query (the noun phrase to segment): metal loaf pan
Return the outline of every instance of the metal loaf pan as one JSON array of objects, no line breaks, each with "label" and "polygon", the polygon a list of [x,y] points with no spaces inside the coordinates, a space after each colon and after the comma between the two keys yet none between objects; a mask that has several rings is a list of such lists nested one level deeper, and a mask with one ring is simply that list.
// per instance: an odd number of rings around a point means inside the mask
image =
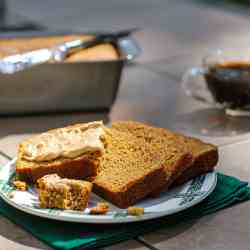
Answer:
[{"label": "metal loaf pan", "polygon": [[[81,62],[55,64],[49,63],[39,65],[12,75],[0,74],[0,114],[3,115],[35,113],[40,113],[74,111],[92,111],[105,110],[109,109],[115,100],[123,67],[125,63],[134,59],[140,52],[139,48],[134,40],[130,38],[126,38],[119,41],[116,46],[121,56],[116,60]],[[56,35],[67,35],[73,33],[54,34],[56,33],[43,33],[43,36]],[[42,36],[36,33],[31,36]],[[22,37],[20,36],[12,35],[12,37]],[[0,36],[0,39],[6,37]],[[75,32],[72,34],[80,34]]]}]

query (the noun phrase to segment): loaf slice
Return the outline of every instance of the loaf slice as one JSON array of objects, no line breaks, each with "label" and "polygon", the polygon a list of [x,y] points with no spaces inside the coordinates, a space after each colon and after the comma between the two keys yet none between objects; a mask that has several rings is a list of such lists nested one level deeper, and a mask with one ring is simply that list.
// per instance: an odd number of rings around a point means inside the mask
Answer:
[{"label": "loaf slice", "polygon": [[18,158],[16,164],[16,170],[17,178],[28,182],[35,183],[37,179],[38,179],[48,174],[52,174],[56,173],[61,177],[67,178],[78,179],[84,179],[88,177],[96,176],[98,170],[100,154],[99,153],[80,156],[73,159],[59,159],[49,162],[32,162],[22,159],[22,145],[19,149]]},{"label": "loaf slice", "polygon": [[[121,121],[113,123],[112,127],[120,131],[126,131],[131,133],[138,138],[143,139],[145,143],[150,144],[153,151],[158,151],[163,162],[165,162],[165,171],[168,173],[170,168],[172,174],[168,175],[167,173],[167,177],[165,187],[169,187],[172,185],[177,185],[187,181],[200,174],[205,173],[212,170],[216,164],[218,160],[218,152],[217,147],[211,144],[206,143],[194,138],[184,136],[173,132],[167,129],[161,128],[155,128],[139,122],[129,121]],[[185,167],[179,168],[174,171],[168,166],[166,157],[167,149],[165,145],[172,145],[176,147],[180,150],[187,151],[192,155],[192,161],[185,161]],[[160,190],[156,190],[156,194],[157,192]]]},{"label": "loaf slice", "polygon": [[100,158],[104,150],[104,134],[100,134],[100,130],[103,127],[102,122],[91,122],[93,123],[79,124],[52,130],[32,137],[24,141],[19,145],[18,156],[16,164],[16,173],[19,179],[34,183],[40,178],[48,174],[57,174],[61,177],[76,179],[84,179],[88,177],[93,177],[97,175]]},{"label": "loaf slice", "polygon": [[[121,208],[126,208],[134,204],[148,195],[152,193],[155,189],[159,189],[165,184],[168,174],[163,165],[159,152],[152,150],[150,145],[143,140],[137,137],[131,133],[126,131],[120,131],[114,128],[108,129],[108,127],[105,131],[106,145],[105,152],[100,162],[100,171],[94,181],[94,190],[95,192],[116,205]],[[169,170],[178,169],[183,167],[189,156],[186,152],[178,150],[177,148],[167,145],[166,157],[168,162]]]}]

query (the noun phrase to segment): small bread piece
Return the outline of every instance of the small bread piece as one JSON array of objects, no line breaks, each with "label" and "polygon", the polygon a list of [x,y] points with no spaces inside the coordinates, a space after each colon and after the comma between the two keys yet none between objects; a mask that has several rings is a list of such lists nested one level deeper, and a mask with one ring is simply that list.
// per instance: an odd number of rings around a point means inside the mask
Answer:
[{"label": "small bread piece", "polygon": [[37,181],[38,185],[38,190],[40,205],[41,208],[55,208],[62,209],[83,210],[86,208],[92,188],[92,183],[80,180],[76,180],[61,178],[56,174],[51,175],[47,175],[43,177]]},{"label": "small bread piece", "polygon": [[94,122],[90,123],[72,125],[64,128],[54,129],[49,131],[32,137],[24,141],[19,145],[18,158],[16,164],[16,172],[19,179],[35,183],[37,179],[38,179],[45,175],[55,173],[62,177],[76,179],[84,179],[84,178],[96,176],[98,169],[100,158],[104,150],[103,126],[102,122]]},{"label": "small bread piece", "polygon": [[129,215],[136,216],[142,216],[144,213],[144,208],[140,207],[128,207],[127,211]]},{"label": "small bread piece", "polygon": [[98,202],[96,206],[91,208],[90,210],[90,214],[97,215],[106,214],[108,212],[109,208],[109,204],[106,202]]},{"label": "small bread piece", "polygon": [[[186,163],[186,167],[176,169],[175,172],[172,168],[171,172],[174,174],[166,180],[166,187],[173,185],[178,185],[183,183],[199,175],[213,170],[218,160],[218,152],[217,147],[211,144],[206,143],[198,139],[184,136],[180,134],[176,133],[164,128],[160,128],[152,127],[148,125],[138,122],[130,121],[121,121],[113,123],[112,127],[121,131],[127,131],[131,133],[139,138],[142,138],[147,143],[152,145],[152,150],[158,150],[160,153],[162,158],[168,160],[161,148],[165,148],[165,144],[171,144],[175,145],[179,148],[189,152],[192,156],[193,160]],[[165,165],[165,170],[169,173],[169,169],[168,165]],[[156,191],[156,193],[161,190]]]}]

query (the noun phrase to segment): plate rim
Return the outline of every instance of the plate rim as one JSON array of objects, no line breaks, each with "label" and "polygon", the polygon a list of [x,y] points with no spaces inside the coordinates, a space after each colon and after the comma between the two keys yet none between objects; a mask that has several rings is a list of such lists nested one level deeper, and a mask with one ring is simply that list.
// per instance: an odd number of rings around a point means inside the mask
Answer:
[{"label": "plate rim", "polygon": [[[208,197],[214,190],[217,184],[217,174],[216,170],[211,172],[205,174],[206,177],[208,174],[212,175],[213,181],[207,191],[194,200],[178,208],[174,208],[161,212],[145,214],[141,216],[131,216],[116,218],[115,219],[109,218],[102,218],[100,221],[100,215],[92,215],[87,218],[82,218],[71,216],[60,215],[50,214],[46,212],[39,212],[31,207],[19,204],[11,200],[8,196],[3,193],[0,188],[0,196],[6,203],[15,208],[29,214],[43,218],[46,218],[51,220],[55,220],[69,222],[77,223],[100,224],[109,224],[130,223],[144,221],[158,218],[171,215],[187,209],[199,203]],[[11,167],[16,162],[16,158],[12,159],[4,165],[3,168],[7,167]]]}]

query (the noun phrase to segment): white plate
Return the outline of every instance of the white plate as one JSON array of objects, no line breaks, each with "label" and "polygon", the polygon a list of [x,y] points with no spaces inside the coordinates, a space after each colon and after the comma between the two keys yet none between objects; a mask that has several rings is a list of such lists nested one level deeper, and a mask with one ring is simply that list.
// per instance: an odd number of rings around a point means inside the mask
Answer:
[{"label": "white plate", "polygon": [[207,197],[215,188],[217,180],[217,176],[215,172],[212,172],[198,177],[178,187],[162,193],[159,197],[148,198],[135,205],[144,208],[145,212],[143,216],[132,216],[128,215],[126,209],[120,209],[111,204],[110,205],[110,211],[105,215],[89,215],[89,209],[99,201],[103,201],[103,199],[94,194],[91,194],[88,207],[85,211],[60,210],[56,209],[43,209],[39,208],[38,197],[35,189],[30,185],[27,191],[19,191],[14,188],[12,184],[15,177],[15,158],[0,169],[0,196],[10,205],[27,213],[51,219],[64,221],[84,223],[123,223],[147,220],[175,213],[195,205]]}]

